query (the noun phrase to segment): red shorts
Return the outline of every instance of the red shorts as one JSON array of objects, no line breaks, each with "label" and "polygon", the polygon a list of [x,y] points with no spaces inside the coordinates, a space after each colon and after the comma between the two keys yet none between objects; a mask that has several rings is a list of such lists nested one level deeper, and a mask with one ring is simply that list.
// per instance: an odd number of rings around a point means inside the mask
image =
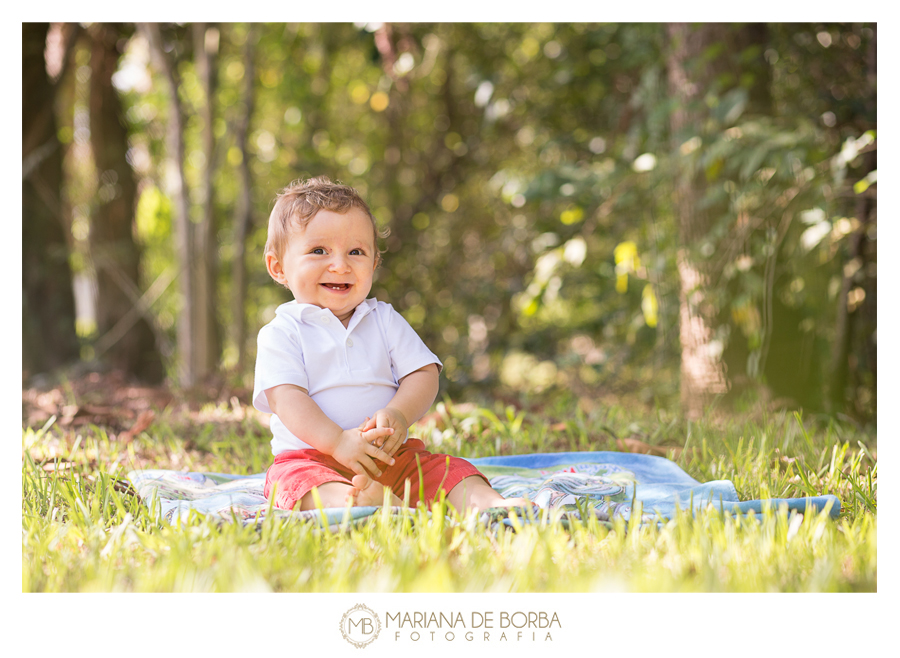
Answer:
[{"label": "red shorts", "polygon": [[[383,472],[381,477],[373,479],[392,490],[398,497],[403,498],[406,479],[410,481],[410,505],[415,506],[420,500],[429,504],[442,490],[448,492],[466,477],[479,476],[489,484],[486,478],[474,466],[464,459],[428,452],[421,440],[409,438],[394,454],[395,463],[391,466],[376,462]],[[269,500],[272,486],[277,483],[274,507],[290,510],[313,488],[329,482],[339,482],[349,484],[355,473],[329,456],[313,448],[283,452],[276,455],[272,466],[267,470],[264,493]],[[420,469],[422,476],[421,486],[424,495],[420,498]]]}]

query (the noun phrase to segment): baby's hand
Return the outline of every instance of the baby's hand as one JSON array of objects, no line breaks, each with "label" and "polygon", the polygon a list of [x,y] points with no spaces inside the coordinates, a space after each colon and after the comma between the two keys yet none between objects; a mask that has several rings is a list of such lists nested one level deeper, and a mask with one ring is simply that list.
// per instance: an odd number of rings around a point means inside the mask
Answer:
[{"label": "baby's hand", "polygon": [[395,431],[391,428],[374,428],[367,430],[357,428],[343,431],[339,442],[332,456],[337,461],[359,475],[379,477],[383,474],[374,461],[375,458],[388,465],[392,465],[394,460],[390,454],[378,447],[377,442],[382,442]]},{"label": "baby's hand", "polygon": [[372,418],[368,418],[360,427],[363,432],[376,428],[390,428],[394,430],[392,434],[376,439],[375,445],[382,448],[388,455],[394,455],[406,438],[408,430],[408,423],[403,413],[395,408],[387,407],[376,412]]}]

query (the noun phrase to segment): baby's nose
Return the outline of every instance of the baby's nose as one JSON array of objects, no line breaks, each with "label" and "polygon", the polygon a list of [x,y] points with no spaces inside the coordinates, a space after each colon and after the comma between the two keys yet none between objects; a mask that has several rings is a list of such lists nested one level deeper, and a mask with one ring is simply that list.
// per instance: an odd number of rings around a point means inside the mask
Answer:
[{"label": "baby's nose", "polygon": [[349,267],[348,260],[345,256],[340,254],[336,254],[331,260],[329,267],[330,270],[337,271],[346,271]]}]

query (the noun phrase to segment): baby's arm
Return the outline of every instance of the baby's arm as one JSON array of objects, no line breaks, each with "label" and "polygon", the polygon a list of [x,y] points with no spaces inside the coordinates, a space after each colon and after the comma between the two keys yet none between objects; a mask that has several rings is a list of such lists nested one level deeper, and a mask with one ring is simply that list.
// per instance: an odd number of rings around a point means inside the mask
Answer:
[{"label": "baby's arm", "polygon": [[329,455],[357,474],[381,476],[382,472],[376,465],[373,458],[390,465],[395,459],[374,444],[382,442],[396,431],[392,427],[384,426],[364,429],[358,428],[344,430],[330,419],[309,396],[306,389],[292,384],[284,384],[268,388],[265,392],[270,408],[293,434],[323,453]]},{"label": "baby's arm", "polygon": [[439,372],[436,364],[432,363],[409,374],[400,380],[398,388],[394,396],[385,408],[375,412],[372,418],[361,426],[363,431],[379,428],[393,428],[393,433],[375,440],[376,445],[381,445],[386,454],[393,455],[406,438],[409,426],[421,418],[428,410],[435,399],[439,388]]}]

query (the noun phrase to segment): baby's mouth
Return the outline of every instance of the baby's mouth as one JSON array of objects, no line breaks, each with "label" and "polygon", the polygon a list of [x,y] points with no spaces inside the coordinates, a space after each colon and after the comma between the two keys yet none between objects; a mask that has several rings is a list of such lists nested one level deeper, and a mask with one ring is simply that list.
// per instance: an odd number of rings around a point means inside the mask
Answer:
[{"label": "baby's mouth", "polygon": [[342,283],[323,283],[322,286],[332,290],[338,291],[342,291],[346,290],[350,288],[350,284]]}]

